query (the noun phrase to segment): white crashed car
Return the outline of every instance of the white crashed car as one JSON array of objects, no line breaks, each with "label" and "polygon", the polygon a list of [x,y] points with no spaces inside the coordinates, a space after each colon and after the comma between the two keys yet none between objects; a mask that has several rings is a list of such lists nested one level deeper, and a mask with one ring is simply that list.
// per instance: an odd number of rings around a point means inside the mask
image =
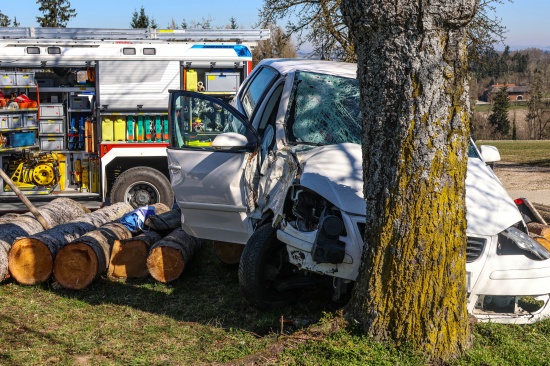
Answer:
[{"label": "white crashed car", "polygon": [[[341,298],[357,276],[362,250],[366,205],[362,195],[361,116],[355,64],[304,60],[263,60],[240,87],[231,106],[212,96],[184,91],[171,91],[170,105],[171,141],[168,151],[168,160],[173,190],[182,213],[182,226],[186,232],[200,238],[245,245],[240,261],[239,276],[242,292],[251,303],[259,307],[282,304],[294,299],[303,287],[316,285],[327,276],[333,278],[334,298]],[[550,252],[526,234],[526,226],[518,209],[493,172],[486,164],[500,159],[497,149],[485,146],[478,150],[472,142],[470,147],[466,186],[467,216],[467,236],[468,310],[479,319],[513,323],[528,323],[550,314]]]}]

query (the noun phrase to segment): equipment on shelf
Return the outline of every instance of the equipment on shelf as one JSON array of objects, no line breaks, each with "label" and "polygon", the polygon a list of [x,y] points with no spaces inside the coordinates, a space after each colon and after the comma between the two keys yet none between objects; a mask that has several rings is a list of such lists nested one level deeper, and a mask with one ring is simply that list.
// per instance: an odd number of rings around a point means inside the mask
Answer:
[{"label": "equipment on shelf", "polygon": [[[53,153],[44,153],[30,152],[26,151],[18,155],[12,163],[17,166],[11,176],[11,180],[15,183],[18,188],[23,191],[36,191],[45,194],[49,194],[60,181],[59,163],[57,154]],[[7,186],[3,189],[7,192],[11,191],[11,187]]]}]

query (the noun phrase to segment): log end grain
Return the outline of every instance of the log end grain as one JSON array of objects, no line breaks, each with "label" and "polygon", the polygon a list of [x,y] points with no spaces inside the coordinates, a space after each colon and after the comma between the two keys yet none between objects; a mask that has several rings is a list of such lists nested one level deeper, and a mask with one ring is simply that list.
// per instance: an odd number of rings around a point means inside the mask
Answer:
[{"label": "log end grain", "polygon": [[86,288],[96,278],[98,270],[98,260],[97,255],[91,247],[82,243],[71,243],[61,249],[56,256],[54,263],[53,274],[58,283],[64,288],[74,290],[80,290]]},{"label": "log end grain", "polygon": [[540,236],[536,236],[538,237],[534,237],[535,240],[544,247],[548,250],[550,251],[550,241],[544,237]]},{"label": "log end grain", "polygon": [[50,278],[53,268],[53,260],[52,255],[48,247],[40,241],[30,238],[23,238],[14,242],[9,252],[8,259],[8,265],[9,271],[14,279],[21,284],[32,285],[44,282]]},{"label": "log end grain", "polygon": [[161,246],[162,247],[157,247],[152,250],[147,259],[147,267],[152,277],[156,280],[163,283],[168,283],[177,279],[182,273],[185,267],[184,259],[180,251],[174,248]]},{"label": "log end grain", "polygon": [[146,277],[149,273],[146,262],[148,257],[149,247],[146,243],[140,240],[115,240],[111,253],[108,271],[108,276],[114,278],[135,278]]},{"label": "log end grain", "polygon": [[214,252],[218,259],[220,259],[223,263],[232,265],[239,263],[241,255],[244,249],[244,245],[220,241],[213,241],[213,248]]}]

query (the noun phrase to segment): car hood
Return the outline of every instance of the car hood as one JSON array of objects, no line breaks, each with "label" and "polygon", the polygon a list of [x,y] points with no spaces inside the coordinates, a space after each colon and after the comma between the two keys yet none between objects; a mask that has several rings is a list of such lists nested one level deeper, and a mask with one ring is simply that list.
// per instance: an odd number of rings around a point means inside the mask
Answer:
[{"label": "car hood", "polygon": [[[361,145],[346,143],[320,147],[304,152],[297,153],[302,170],[300,185],[318,193],[340,209],[351,214],[366,215],[366,204],[363,194],[363,178]],[[466,183],[467,232],[482,235],[495,235],[522,220],[521,216],[515,204],[491,169],[482,160],[475,158],[469,158]]]},{"label": "car hood", "polygon": [[342,144],[332,145],[320,147],[297,154],[301,166],[302,164],[300,183],[302,186],[314,191],[322,196],[342,210],[353,214],[362,215],[366,215],[366,205],[363,195],[363,179],[361,146],[357,144],[347,143]]}]

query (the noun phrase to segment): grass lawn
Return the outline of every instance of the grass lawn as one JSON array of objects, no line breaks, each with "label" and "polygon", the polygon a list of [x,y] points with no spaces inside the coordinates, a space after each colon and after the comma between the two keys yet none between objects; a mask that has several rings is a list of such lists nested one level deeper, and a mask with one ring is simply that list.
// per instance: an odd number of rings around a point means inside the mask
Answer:
[{"label": "grass lawn", "polygon": [[[169,287],[149,279],[115,282],[103,278],[84,291],[70,291],[59,289],[54,282],[37,286],[21,286],[10,280],[0,285],[0,365],[169,365],[238,364],[324,365],[426,365],[424,357],[409,350],[399,350],[374,342],[370,338],[344,326],[337,315],[338,305],[329,304],[330,292],[322,290],[305,295],[297,305],[276,311],[259,311],[248,305],[238,291],[237,267],[219,263],[207,242],[180,279]],[[543,365],[550,354],[550,320],[529,326],[506,326],[491,324],[479,324],[474,327],[475,337],[474,348],[454,364],[461,365]]]},{"label": "grass lawn", "polygon": [[539,141],[535,140],[476,140],[476,146],[485,145],[492,145],[498,148],[500,153],[502,162],[524,164],[542,166],[550,166],[550,140],[543,140]]}]

